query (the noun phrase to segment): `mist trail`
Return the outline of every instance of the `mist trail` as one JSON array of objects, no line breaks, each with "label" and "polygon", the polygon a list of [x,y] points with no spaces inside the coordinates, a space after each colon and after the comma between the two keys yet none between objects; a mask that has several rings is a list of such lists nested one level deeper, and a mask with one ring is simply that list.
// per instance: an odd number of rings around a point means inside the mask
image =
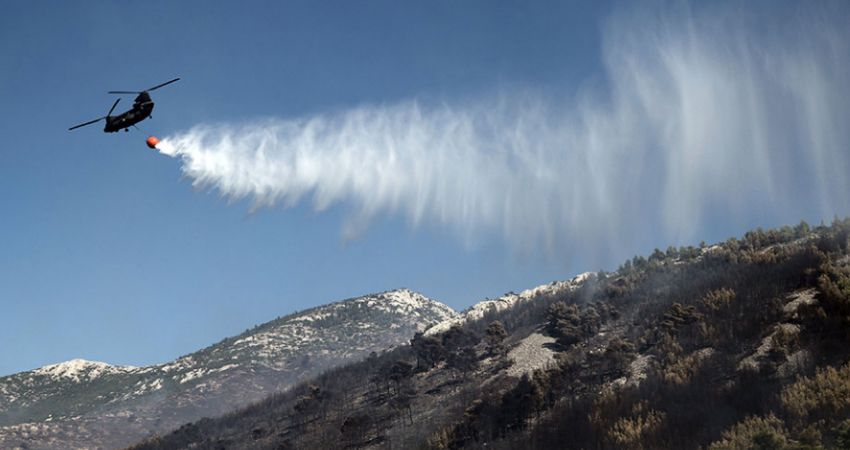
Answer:
[{"label": "mist trail", "polygon": [[850,212],[850,51],[846,9],[829,8],[788,18],[753,17],[728,8],[696,11],[683,7],[672,13],[633,10],[615,15],[603,26],[604,87],[587,87],[571,97],[559,98],[542,93],[501,92],[480,101],[432,104],[410,101],[389,105],[366,105],[331,114],[244,124],[201,125],[162,140],[160,152],[182,159],[182,170],[196,187],[219,191],[225,198],[250,200],[252,210],[265,207],[292,207],[308,198],[317,212],[339,203],[350,213],[342,227],[345,238],[357,237],[376,216],[403,216],[413,227],[426,223],[451,230],[467,242],[499,235],[518,252],[558,252],[566,249],[604,251],[606,247],[634,244],[647,236],[670,240],[693,238],[705,221],[726,222],[752,217],[790,222],[814,215],[824,217]]}]

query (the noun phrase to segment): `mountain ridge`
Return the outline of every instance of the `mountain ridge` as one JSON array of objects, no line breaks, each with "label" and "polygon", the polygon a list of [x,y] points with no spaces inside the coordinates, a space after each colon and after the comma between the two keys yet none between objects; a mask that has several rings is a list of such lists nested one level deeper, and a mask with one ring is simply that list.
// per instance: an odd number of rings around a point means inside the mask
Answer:
[{"label": "mountain ridge", "polygon": [[511,292],[494,299],[486,299],[473,305],[456,316],[440,323],[426,330],[424,334],[430,336],[447,331],[454,325],[460,325],[464,323],[482,319],[486,314],[502,311],[514,307],[522,302],[526,302],[540,295],[557,295],[565,291],[577,289],[592,273],[586,272],[566,281],[556,281],[525,290],[518,294]]},{"label": "mountain ridge", "polygon": [[752,231],[714,246],[680,247],[628,259],[616,272],[586,275],[576,289],[542,289],[526,302],[517,293],[495,303],[512,304],[500,311],[485,304],[467,311],[478,311],[443,332],[418,335],[407,344],[360,362],[339,367],[248,407],[217,418],[187,424],[171,434],[137,443],[128,450],[183,450],[189,448],[215,450],[321,448],[326,449],[383,448],[472,449],[626,448],[704,450],[846,448],[850,438],[850,352],[845,344],[850,328],[850,219],[836,219],[831,226],[809,227],[805,220],[795,227]]},{"label": "mountain ridge", "polygon": [[[105,446],[122,445],[201,417],[217,415],[288,387],[301,378],[313,375],[347,361],[353,361],[409,340],[414,334],[457,314],[450,307],[403,288],[339,301],[280,317],[169,362],[147,366],[121,366],[78,359],[53,364],[0,378],[0,447],[5,448],[10,435],[20,434],[28,425],[49,424],[58,430],[42,430],[44,439],[31,442],[54,442],[37,448],[94,448],[83,442],[65,439],[56,441],[52,436],[67,433],[74,426],[62,427],[75,421],[95,426],[93,420],[103,423],[124,421],[133,423],[137,430]],[[84,438],[99,442],[96,434]]]}]

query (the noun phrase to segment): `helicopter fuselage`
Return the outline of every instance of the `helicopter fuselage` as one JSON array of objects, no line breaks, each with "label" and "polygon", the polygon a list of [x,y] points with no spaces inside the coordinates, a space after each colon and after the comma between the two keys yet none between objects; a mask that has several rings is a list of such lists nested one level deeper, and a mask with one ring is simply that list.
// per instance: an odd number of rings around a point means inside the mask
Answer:
[{"label": "helicopter fuselage", "polygon": [[104,128],[104,132],[117,132],[123,129],[126,130],[130,127],[143,120],[150,117],[155,103],[151,101],[136,102],[131,110],[130,110],[115,116],[108,116],[106,119],[106,124]]},{"label": "helicopter fuselage", "polygon": [[180,80],[180,78],[176,78],[144,91],[109,91],[110,94],[138,94],[134,101],[132,109],[115,116],[111,115],[121,99],[117,99],[112,106],[106,116],[78,125],[69,128],[69,131],[95,123],[101,120],[105,120],[106,124],[103,131],[109,133],[122,130],[129,131],[129,127],[133,126],[147,118],[152,118],[151,114],[154,107],[154,103],[151,99],[149,92],[170,84]]}]

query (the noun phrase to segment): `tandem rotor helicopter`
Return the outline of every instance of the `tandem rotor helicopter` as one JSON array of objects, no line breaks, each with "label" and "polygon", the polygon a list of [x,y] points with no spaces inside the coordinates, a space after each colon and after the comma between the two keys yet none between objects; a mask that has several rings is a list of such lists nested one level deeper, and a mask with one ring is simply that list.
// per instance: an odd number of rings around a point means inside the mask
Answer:
[{"label": "tandem rotor helicopter", "polygon": [[[116,100],[109,112],[106,116],[69,128],[71,130],[95,123],[101,120],[106,120],[106,124],[104,128],[104,133],[116,132],[122,129],[126,132],[131,127],[145,119],[150,118],[154,105],[148,92],[155,90],[180,80],[179,77],[144,91],[109,91],[108,94],[138,94],[134,102],[132,109],[115,116],[111,115],[113,111],[119,102],[120,98]],[[152,148],[150,138],[148,142]]]}]

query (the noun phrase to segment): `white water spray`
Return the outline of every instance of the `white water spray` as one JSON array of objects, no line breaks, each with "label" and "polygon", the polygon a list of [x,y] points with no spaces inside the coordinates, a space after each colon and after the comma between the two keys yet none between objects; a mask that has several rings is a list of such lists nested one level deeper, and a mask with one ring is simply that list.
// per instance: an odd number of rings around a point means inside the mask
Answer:
[{"label": "white water spray", "polygon": [[230,199],[250,199],[252,211],[264,207],[292,207],[308,196],[317,212],[339,203],[352,211],[342,230],[346,238],[358,236],[377,215],[403,215],[413,227],[425,222],[451,229],[469,243],[482,235],[499,234],[516,250],[554,252],[577,247],[589,249],[635,242],[638,234],[657,232],[668,240],[691,238],[703,221],[728,221],[751,215],[789,222],[814,214],[824,217],[849,211],[850,191],[846,174],[850,171],[850,40],[843,11],[809,15],[770,32],[729,12],[681,12],[670,16],[642,14],[617,15],[606,24],[603,54],[607,79],[606,89],[586,91],[572,99],[508,93],[475,103],[428,105],[410,101],[387,106],[363,106],[337,113],[290,120],[271,120],[243,125],[202,125],[163,140],[157,147],[162,153],[181,158],[185,175],[199,188],[215,189]]}]

